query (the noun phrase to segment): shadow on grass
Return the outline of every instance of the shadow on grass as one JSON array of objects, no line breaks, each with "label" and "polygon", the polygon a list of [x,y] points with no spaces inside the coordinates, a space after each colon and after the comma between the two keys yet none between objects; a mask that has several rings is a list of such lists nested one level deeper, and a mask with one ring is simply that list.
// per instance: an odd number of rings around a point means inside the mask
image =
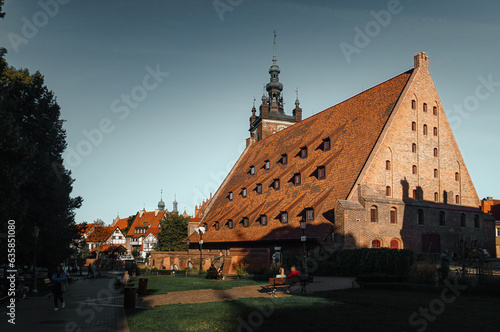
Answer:
[{"label": "shadow on grass", "polygon": [[270,297],[250,298],[195,304],[176,304],[159,306],[148,310],[127,310],[127,315],[130,331],[145,331],[165,329],[171,331],[284,331],[288,330],[307,331],[333,330],[338,331],[416,331],[425,327],[425,331],[491,331],[497,329],[496,309],[499,303],[498,297],[476,294],[461,294],[452,301],[439,308],[436,304],[442,293],[433,291],[414,291],[367,289],[351,289],[313,294],[274,298]]}]

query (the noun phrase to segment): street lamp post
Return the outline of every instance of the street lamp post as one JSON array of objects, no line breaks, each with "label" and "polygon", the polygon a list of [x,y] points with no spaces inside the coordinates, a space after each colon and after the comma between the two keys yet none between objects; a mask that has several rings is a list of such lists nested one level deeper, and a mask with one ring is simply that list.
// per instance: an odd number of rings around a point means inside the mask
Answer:
[{"label": "street lamp post", "polygon": [[36,250],[39,232],[39,228],[36,224],[33,229],[34,243],[34,249],[33,268],[33,293],[36,294],[38,293],[37,285],[36,270]]},{"label": "street lamp post", "polygon": [[306,219],[305,220],[304,216],[300,222],[300,227],[302,231],[301,241],[303,244],[303,263],[305,275],[308,275],[308,271],[306,255],[306,245],[307,237],[305,236],[305,232],[307,224]]},{"label": "street lamp post", "polygon": [[199,244],[200,248],[200,269],[199,267],[200,273],[202,270],[202,245],[203,243],[202,236],[205,232],[205,227],[201,226],[202,227],[197,227],[195,230],[200,236]]},{"label": "street lamp post", "polygon": [[187,250],[187,256],[186,271],[186,277],[187,275],[187,271],[189,268],[189,262],[190,264],[189,256],[189,252],[190,240],[188,239],[186,240]]}]

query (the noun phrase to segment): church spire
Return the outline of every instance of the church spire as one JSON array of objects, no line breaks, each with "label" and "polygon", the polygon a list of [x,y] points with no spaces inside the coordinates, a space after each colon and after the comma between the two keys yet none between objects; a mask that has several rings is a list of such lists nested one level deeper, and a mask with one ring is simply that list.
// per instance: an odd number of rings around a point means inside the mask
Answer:
[{"label": "church spire", "polygon": [[279,82],[279,77],[280,69],[277,64],[276,51],[276,32],[274,32],[273,53],[273,59],[272,57],[273,64],[269,70],[270,78],[270,82],[266,85],[266,89],[268,93],[268,97],[270,102],[270,113],[279,113],[284,114],[283,103],[283,99],[281,95],[283,88],[283,84]]}]

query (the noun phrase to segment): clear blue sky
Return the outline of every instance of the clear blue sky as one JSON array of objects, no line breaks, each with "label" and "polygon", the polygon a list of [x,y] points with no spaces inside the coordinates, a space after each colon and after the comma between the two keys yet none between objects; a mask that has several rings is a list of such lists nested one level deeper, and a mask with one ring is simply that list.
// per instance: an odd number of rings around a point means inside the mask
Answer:
[{"label": "clear blue sky", "polygon": [[[500,4],[496,1],[407,0],[395,1],[300,1],[227,0],[211,1],[111,0],[107,1],[59,0],[5,0],[6,18],[0,22],[0,45],[8,49],[7,62],[17,68],[44,73],[47,87],[55,92],[64,119],[68,145],[66,163],[75,178],[73,194],[84,197],[83,207],[76,212],[76,222],[92,221],[99,217],[109,224],[118,212],[122,219],[145,207],[147,211],[156,208],[162,188],[167,208],[171,210],[175,194],[181,211],[194,212],[194,206],[216,190],[242,151],[247,137],[253,97],[260,99],[264,82],[268,82],[273,49],[273,30],[277,31],[277,54],[287,113],[291,115],[297,87],[304,117],[308,117],[413,67],[413,55],[423,50],[430,58],[430,71],[480,199],[487,196],[500,197],[498,174],[500,155],[496,149],[499,143],[500,67]],[[350,54],[345,53],[346,45],[350,45]],[[363,39],[358,31],[368,34]]]}]

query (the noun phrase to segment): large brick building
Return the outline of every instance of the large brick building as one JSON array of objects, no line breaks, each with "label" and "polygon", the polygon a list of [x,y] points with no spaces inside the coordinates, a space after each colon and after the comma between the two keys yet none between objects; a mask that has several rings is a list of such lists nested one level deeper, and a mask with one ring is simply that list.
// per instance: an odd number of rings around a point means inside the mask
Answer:
[{"label": "large brick building", "polygon": [[[422,52],[414,56],[414,68],[304,120],[297,100],[291,117],[284,113],[281,92],[283,87],[278,78],[279,70],[275,56],[269,72],[271,77],[257,117],[254,106],[250,120],[250,135],[246,148],[205,209],[200,224],[206,226],[203,249],[255,248],[300,248],[302,232],[300,225],[301,220],[307,220],[305,232],[308,247],[312,248],[317,240],[342,248],[369,247],[407,248],[419,252],[438,252],[446,247],[453,252],[463,241],[494,251],[494,220],[479,209],[479,199],[456,142],[429,72],[429,58]],[[189,239],[193,247],[198,243],[200,236],[195,232]]]}]

